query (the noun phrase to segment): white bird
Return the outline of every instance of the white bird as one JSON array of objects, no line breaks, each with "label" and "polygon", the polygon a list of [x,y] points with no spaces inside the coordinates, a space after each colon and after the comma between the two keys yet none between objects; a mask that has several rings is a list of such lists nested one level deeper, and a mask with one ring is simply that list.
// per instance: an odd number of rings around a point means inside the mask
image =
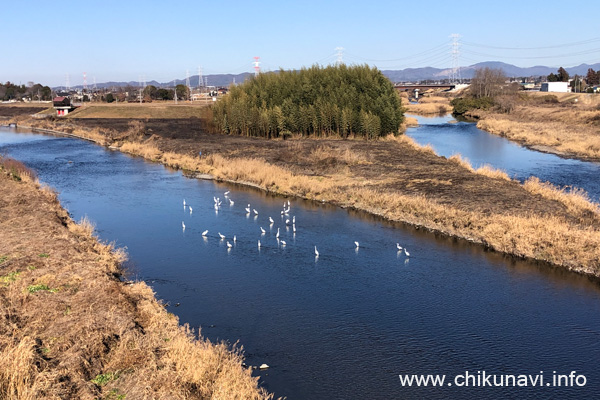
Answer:
[{"label": "white bird", "polygon": [[289,200],[287,202],[288,208],[289,210],[290,205],[291,205]]},{"label": "white bird", "polygon": [[281,210],[281,215],[284,215],[285,214],[285,210],[283,210],[282,212]]},{"label": "white bird", "polygon": [[280,234],[280,229],[279,228],[277,229],[276,238],[279,238]]},{"label": "white bird", "polygon": [[263,234],[267,233],[266,232],[264,228],[260,227],[261,233]]},{"label": "white bird", "polygon": [[262,370],[270,368],[269,367],[269,365],[268,365],[264,363],[260,365],[259,368],[260,369]]},{"label": "white bird", "polygon": [[190,205],[189,208],[190,213],[191,215],[193,210],[191,206]]},{"label": "white bird", "polygon": [[186,227],[184,222],[182,220],[182,228],[184,231]]},{"label": "white bird", "polygon": [[315,253],[315,257],[319,257],[319,253],[316,246],[314,248]]},{"label": "white bird", "polygon": [[293,232],[297,232],[296,231],[295,223],[292,228],[293,228]]},{"label": "white bird", "polygon": [[258,215],[258,211],[255,209],[253,209],[254,214],[257,215]]},{"label": "white bird", "polygon": [[236,239],[237,241],[236,236],[237,235],[234,235],[233,240],[234,243],[236,243]]},{"label": "white bird", "polygon": [[221,239],[225,239],[227,237],[224,235],[222,235],[219,231],[218,234]]},{"label": "white bird", "polygon": [[184,198],[183,200],[183,206],[185,207],[186,206],[186,202]]},{"label": "white bird", "polygon": [[227,247],[230,248],[232,247],[231,242],[230,244],[228,240],[227,243]]},{"label": "white bird", "polygon": [[216,197],[214,195],[213,197],[214,203],[218,203],[218,201]]},{"label": "white bird", "polygon": [[202,236],[205,237],[206,237],[208,232],[210,231],[206,230],[202,232]]},{"label": "white bird", "polygon": [[292,223],[295,224],[295,218],[296,220],[295,216],[293,216]]},{"label": "white bird", "polygon": [[404,248],[398,243],[397,243],[397,247],[398,251],[400,251]]},{"label": "white bird", "polygon": [[214,206],[215,210],[217,210],[218,212],[219,207],[217,203],[215,203]]},{"label": "white bird", "polygon": [[234,201],[230,199],[229,200],[230,206],[233,206],[234,205]]},{"label": "white bird", "polygon": [[280,242],[283,248],[283,246],[286,246],[286,242],[283,240],[280,241]]},{"label": "white bird", "polygon": [[288,219],[286,219],[285,224],[288,225],[290,224],[290,220]]},{"label": "white bird", "polygon": [[360,242],[356,241],[354,243],[357,249],[358,247],[359,249],[359,243]]},{"label": "white bird", "polygon": [[269,221],[271,225],[272,223],[273,225],[274,221],[272,218],[273,217],[269,217]]},{"label": "white bird", "polygon": [[258,241],[258,247],[260,250],[261,247],[261,243],[259,239]]},{"label": "white bird", "polygon": [[404,252],[407,257],[410,257],[410,255],[406,248],[404,248]]},{"label": "white bird", "polygon": [[230,192],[231,191],[226,191],[224,194],[224,196],[228,196]]},{"label": "white bird", "polygon": [[246,212],[249,213],[251,212],[250,205],[249,203],[248,205],[245,209]]}]

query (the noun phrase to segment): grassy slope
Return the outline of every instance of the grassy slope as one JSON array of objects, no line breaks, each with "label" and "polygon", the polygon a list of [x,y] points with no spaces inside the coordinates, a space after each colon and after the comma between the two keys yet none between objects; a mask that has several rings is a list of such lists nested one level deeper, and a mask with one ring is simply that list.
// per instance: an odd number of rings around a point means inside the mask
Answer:
[{"label": "grassy slope", "polygon": [[271,397],[259,390],[249,371],[242,368],[240,355],[221,344],[215,345],[203,340],[196,341],[188,328],[178,326],[177,318],[166,312],[149,287],[143,282],[124,284],[113,276],[119,272],[119,257],[110,246],[100,244],[87,223],[75,224],[60,206],[54,193],[47,189],[39,190],[32,181],[17,182],[0,169],[0,323],[0,399],[82,398],[87,399],[111,398],[150,399],[162,398],[177,399],[261,399]]},{"label": "grassy slope", "polygon": [[[509,139],[528,146],[568,156],[583,158],[600,159],[600,95],[567,93],[549,93],[558,96],[559,104],[535,104],[535,102],[518,103],[517,107],[510,114],[476,111],[471,114],[479,118],[478,127],[491,133],[507,137]],[[547,95],[548,93],[532,93],[528,95],[534,98]]]},{"label": "grassy slope", "polygon": [[77,109],[66,118],[138,118],[142,119],[165,118],[186,118],[201,117],[206,103],[199,103],[181,102],[177,105],[172,102],[155,102],[146,104],[132,103],[99,103],[89,104]]}]

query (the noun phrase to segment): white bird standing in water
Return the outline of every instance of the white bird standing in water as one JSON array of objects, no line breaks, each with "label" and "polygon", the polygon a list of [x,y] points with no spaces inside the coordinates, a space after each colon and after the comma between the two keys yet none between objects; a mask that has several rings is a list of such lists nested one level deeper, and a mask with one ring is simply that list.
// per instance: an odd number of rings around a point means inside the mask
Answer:
[{"label": "white bird standing in water", "polygon": [[316,246],[314,247],[315,257],[317,258],[319,257],[319,253]]},{"label": "white bird standing in water", "polygon": [[272,218],[273,217],[269,217],[269,221],[271,225],[272,223],[273,225],[274,221]]},{"label": "white bird standing in water", "polygon": [[229,195],[230,191],[226,191],[224,194],[225,197]]},{"label": "white bird standing in water", "polygon": [[277,229],[276,238],[279,238],[280,234],[280,229],[279,228]]},{"label": "white bird standing in water", "polygon": [[202,232],[202,236],[205,237],[206,237],[208,232],[210,231],[206,230]]},{"label": "white bird standing in water", "polygon": [[186,205],[186,201],[187,200],[183,199],[183,204],[184,208]]},{"label": "white bird standing in water", "polygon": [[234,243],[236,243],[236,239],[237,241],[236,236],[237,235],[234,235],[233,240]]},{"label": "white bird standing in water", "polygon": [[356,241],[354,243],[357,249],[359,248],[359,243],[360,242]]},{"label": "white bird standing in water", "polygon": [[295,216],[293,216],[292,221],[293,224],[295,224],[295,220],[296,220]]},{"label": "white bird standing in water", "polygon": [[255,209],[253,209],[254,214],[257,215],[258,215],[258,211]]},{"label": "white bird standing in water", "polygon": [[258,249],[262,248],[261,247],[261,243],[259,239],[258,241]]},{"label": "white bird standing in water", "polygon": [[295,223],[292,227],[294,234],[296,231]]},{"label": "white bird standing in water", "polygon": [[182,229],[185,230],[186,228],[185,224],[182,220]]},{"label": "white bird standing in water", "polygon": [[403,247],[398,243],[396,244],[397,246],[398,251],[402,251]]},{"label": "white bird standing in water", "polygon": [[234,205],[234,201],[230,199],[229,200],[230,206],[233,206]]},{"label": "white bird standing in water", "polygon": [[282,247],[285,247],[286,246],[286,242],[283,240],[280,241]]},{"label": "white bird standing in water", "polygon": [[191,215],[193,210],[191,206],[189,206],[190,215]]},{"label": "white bird standing in water", "polygon": [[260,227],[261,233],[262,234],[264,235],[266,232],[264,228]]},{"label": "white bird standing in water", "polygon": [[231,243],[229,241],[225,242],[227,243],[227,247],[230,248],[232,247]]},{"label": "white bird standing in water", "polygon": [[408,252],[406,248],[404,248],[404,252],[407,257],[410,257],[410,253]]},{"label": "white bird standing in water", "polygon": [[248,205],[245,209],[246,212],[249,213],[251,212],[250,204],[248,204]]},{"label": "white bird standing in water", "polygon": [[222,240],[226,238],[226,236],[221,234],[219,231],[218,234],[221,239]]}]

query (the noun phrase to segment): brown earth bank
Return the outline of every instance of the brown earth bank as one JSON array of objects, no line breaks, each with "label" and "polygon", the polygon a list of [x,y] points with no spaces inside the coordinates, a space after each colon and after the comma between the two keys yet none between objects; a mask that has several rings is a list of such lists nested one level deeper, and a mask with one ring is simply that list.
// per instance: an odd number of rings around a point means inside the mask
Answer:
[{"label": "brown earth bank", "polygon": [[582,193],[569,194],[533,179],[523,185],[490,168],[475,171],[458,157],[447,159],[435,155],[430,149],[420,147],[404,136],[387,138],[376,141],[321,139],[270,140],[207,133],[202,119],[153,119],[139,120],[111,118],[69,118],[60,120],[28,121],[31,125],[73,133],[148,159],[226,181],[239,182],[284,195],[291,195],[363,210],[397,221],[401,221],[482,244],[489,248],[512,255],[544,261],[586,274],[600,276],[600,218],[597,204],[590,203]]},{"label": "brown earth bank", "polygon": [[600,161],[600,95],[580,93],[546,93],[540,92],[522,95],[517,99],[512,100],[514,107],[509,113],[503,113],[491,111],[473,110],[466,115],[478,120],[477,127],[488,132],[502,136],[518,143],[537,150],[554,153],[563,157],[576,158],[585,160]]},{"label": "brown earth bank", "polygon": [[120,282],[123,253],[99,242],[92,234],[93,228],[86,222],[75,224],[61,207],[54,192],[47,188],[42,188],[29,177],[21,164],[4,158],[0,170],[0,399],[268,399],[272,397],[257,386],[257,379],[241,365],[242,357],[239,351],[224,344],[213,344],[196,336],[187,326],[179,326],[177,317],[167,312],[144,282]]}]

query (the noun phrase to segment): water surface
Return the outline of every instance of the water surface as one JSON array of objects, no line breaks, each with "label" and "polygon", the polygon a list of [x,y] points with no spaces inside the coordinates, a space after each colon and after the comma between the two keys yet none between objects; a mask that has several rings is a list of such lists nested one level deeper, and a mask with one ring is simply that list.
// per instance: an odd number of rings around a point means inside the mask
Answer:
[{"label": "water surface", "polygon": [[430,117],[415,116],[421,126],[408,129],[406,133],[420,144],[431,144],[437,154],[448,157],[458,153],[467,158],[475,168],[487,164],[506,171],[510,177],[523,181],[532,176],[537,176],[543,181],[547,181],[561,187],[572,186],[581,188],[588,192],[590,198],[596,202],[600,201],[600,163],[561,158],[557,155],[545,153],[528,149],[499,136],[491,134],[477,128],[475,123],[463,122],[447,123],[453,119],[450,115],[438,117]]},{"label": "water surface", "polygon": [[[86,215],[96,223],[100,237],[127,247],[132,275],[149,283],[168,305],[168,310],[212,340],[224,340],[244,346],[248,365],[270,364],[269,371],[256,372],[265,388],[289,399],[494,398],[593,398],[600,389],[597,361],[600,357],[600,291],[597,283],[566,271],[486,252],[478,246],[386,222],[378,218],[317,203],[292,199],[290,216],[296,216],[296,235],[280,216],[285,199],[239,186],[189,179],[172,170],[76,139],[24,134],[2,128],[0,132],[0,151],[23,161],[38,172],[40,179],[59,190],[61,202],[76,220]],[[565,375],[574,370],[587,376],[588,385],[582,388],[548,387],[511,388],[401,387],[398,374],[460,374],[484,370],[489,373],[536,374],[542,371],[549,382],[553,370]],[[215,211],[213,197],[223,198],[228,189],[235,204]],[[395,251],[397,242],[409,249],[411,258]],[[260,213],[257,217],[243,210],[249,204]],[[285,247],[274,238],[278,227]],[[194,210],[182,207],[184,197]],[[321,257],[315,258],[313,246],[317,245]],[[204,229],[210,230],[206,240],[200,235]],[[218,238],[219,231],[228,237],[223,241]],[[268,216],[276,220],[270,227]],[[257,240],[264,244],[259,252]],[[261,237],[260,226],[267,231]],[[234,245],[228,251],[227,240]]]}]

